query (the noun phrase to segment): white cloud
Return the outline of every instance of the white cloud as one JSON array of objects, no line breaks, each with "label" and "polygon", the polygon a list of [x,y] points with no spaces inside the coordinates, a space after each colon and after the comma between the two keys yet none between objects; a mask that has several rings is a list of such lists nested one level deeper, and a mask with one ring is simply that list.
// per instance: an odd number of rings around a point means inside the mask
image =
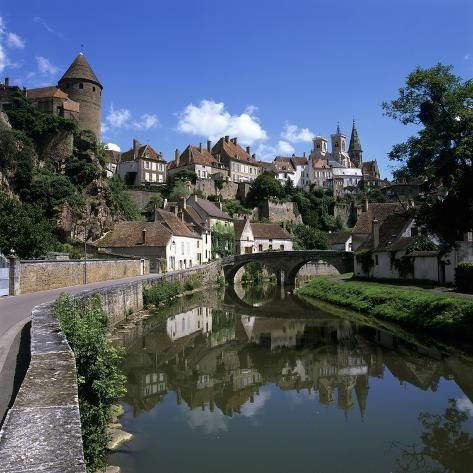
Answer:
[{"label": "white cloud", "polygon": [[126,108],[115,109],[112,104],[103,124],[102,122],[102,133],[106,133],[110,130],[115,130],[127,128],[132,128],[136,130],[146,130],[158,127],[159,125],[159,121],[156,115],[145,113],[137,120],[133,120],[131,111]]},{"label": "white cloud", "polygon": [[146,129],[155,128],[159,125],[159,121],[156,115],[152,114],[143,114],[140,118],[140,120],[138,121],[133,122],[133,127],[137,129]]},{"label": "white cloud", "polygon": [[296,125],[293,125],[286,122],[283,130],[281,133],[281,137],[286,140],[292,143],[307,142],[311,142],[314,135],[308,128],[300,128]]},{"label": "white cloud", "polygon": [[15,68],[20,66],[18,63],[13,63],[9,60],[5,47],[5,45],[8,47],[24,48],[24,41],[17,35],[15,33],[9,32],[7,30],[3,17],[0,16],[0,74],[7,67]]},{"label": "white cloud", "polygon": [[228,425],[229,419],[225,417],[221,410],[217,408],[212,412],[208,408],[203,411],[200,409],[188,410],[186,414],[188,425],[193,429],[202,429],[206,434],[210,434],[220,432],[224,432],[228,430]]},{"label": "white cloud", "polygon": [[25,41],[18,35],[14,33],[10,32],[7,35],[7,45],[10,47],[14,48],[23,49],[25,46]]},{"label": "white cloud", "polygon": [[257,147],[255,152],[258,160],[268,161],[272,161],[276,156],[281,155],[292,155],[295,151],[294,147],[289,143],[285,141],[279,140],[276,146],[261,144]]},{"label": "white cloud", "polygon": [[269,391],[260,391],[260,394],[254,397],[254,402],[247,401],[241,408],[240,412],[242,416],[248,417],[252,417],[258,413],[264,406],[264,404],[268,401],[271,396],[271,392]]},{"label": "white cloud", "polygon": [[53,65],[48,59],[42,56],[36,56],[35,58],[37,62],[38,68],[39,73],[44,76],[51,76],[55,75],[58,71],[59,69],[58,67]]},{"label": "white cloud", "polygon": [[112,143],[108,143],[105,145],[105,149],[109,150],[116,151],[120,152],[121,150],[120,146],[116,144]]},{"label": "white cloud", "polygon": [[177,130],[183,133],[202,136],[215,140],[225,135],[236,136],[242,144],[252,145],[257,141],[267,140],[267,135],[255,114],[257,110],[255,106],[248,106],[240,115],[232,115],[226,110],[223,102],[215,102],[211,100],[202,100],[198,106],[190,104],[178,115],[178,119]]},{"label": "white cloud", "polygon": [[457,399],[457,403],[456,405],[458,409],[459,410],[466,413],[471,417],[473,417],[473,404],[468,398],[464,397],[462,398]]},{"label": "white cloud", "polygon": [[36,16],[34,17],[33,18],[33,22],[40,24],[43,27],[49,32],[61,38],[63,38],[64,35],[60,32],[57,31],[51,27],[45,21],[45,20],[40,17]]}]

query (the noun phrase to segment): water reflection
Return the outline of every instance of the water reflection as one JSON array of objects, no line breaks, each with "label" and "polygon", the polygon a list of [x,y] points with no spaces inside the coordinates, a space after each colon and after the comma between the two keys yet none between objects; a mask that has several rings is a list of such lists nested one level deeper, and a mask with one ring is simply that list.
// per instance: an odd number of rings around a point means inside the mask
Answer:
[{"label": "water reflection", "polygon": [[[306,416],[324,407],[325,423],[321,428],[330,431],[336,415],[344,420],[364,421],[373,402],[372,422],[382,422],[385,399],[391,399],[387,411],[398,409],[403,412],[402,404],[395,396],[404,396],[404,402],[413,404],[421,392],[434,394],[442,381],[449,383],[445,388],[458,397],[463,406],[473,405],[473,377],[470,365],[460,359],[443,354],[434,347],[414,344],[383,331],[318,311],[289,294],[263,306],[253,304],[251,310],[238,304],[229,304],[233,296],[227,294],[223,299],[216,298],[206,306],[191,299],[162,322],[157,323],[150,319],[127,349],[126,372],[128,379],[128,392],[124,401],[131,409],[130,423],[148,411],[173,410],[173,415],[184,421],[188,429],[209,435],[231,431],[233,424],[244,438],[256,424],[245,426],[229,423],[236,417],[249,420],[258,417],[263,425],[269,424],[265,435],[271,436],[271,423],[276,414],[262,414],[273,403],[283,410],[290,409],[290,402],[303,405],[305,410],[297,424],[298,429]],[[380,471],[380,465],[396,464],[396,454],[389,461],[382,451],[380,463],[370,462],[358,471]],[[411,423],[418,415],[410,415],[406,428],[408,437],[417,434]],[[387,442],[395,443],[388,426],[382,426]],[[287,442],[294,441],[290,436],[304,435],[296,431],[284,434]],[[337,469],[328,468],[328,458],[325,471],[343,471],[343,465],[338,465]],[[132,468],[125,462],[132,471],[148,471],[146,466]],[[276,461],[271,471],[285,471]],[[371,432],[365,442],[380,440]],[[287,318],[267,316],[286,312]],[[427,399],[438,399],[438,406],[446,401],[438,397]],[[201,471],[222,471],[208,467]],[[268,308],[274,307],[274,313],[268,312]],[[398,463],[400,471],[406,465]],[[373,382],[377,389],[372,395]],[[160,429],[159,422],[152,429]],[[180,430],[180,435],[191,435]],[[227,471],[240,471],[236,467]],[[297,417],[285,423],[295,422]],[[426,437],[420,433],[423,442]]]}]

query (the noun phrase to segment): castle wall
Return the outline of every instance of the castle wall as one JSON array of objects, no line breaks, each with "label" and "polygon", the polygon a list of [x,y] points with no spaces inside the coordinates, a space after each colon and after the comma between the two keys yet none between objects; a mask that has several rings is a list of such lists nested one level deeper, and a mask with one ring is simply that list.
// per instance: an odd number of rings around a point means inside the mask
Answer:
[{"label": "castle wall", "polygon": [[73,155],[73,144],[74,138],[72,132],[64,131],[58,131],[48,135],[45,139],[41,151],[40,159],[43,161],[47,161],[56,164],[62,164]]},{"label": "castle wall", "polygon": [[282,202],[271,200],[264,200],[259,206],[259,214],[261,218],[268,218],[272,222],[285,222],[302,223],[302,218],[300,215],[296,215],[295,207],[293,202]]}]

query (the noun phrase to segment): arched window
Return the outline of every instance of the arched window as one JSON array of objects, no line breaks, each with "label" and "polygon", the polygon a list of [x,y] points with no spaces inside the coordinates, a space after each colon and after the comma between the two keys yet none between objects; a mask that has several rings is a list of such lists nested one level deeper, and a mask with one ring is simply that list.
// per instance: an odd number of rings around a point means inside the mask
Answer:
[{"label": "arched window", "polygon": [[94,92],[96,91],[96,87],[94,85],[93,88],[92,88]]}]

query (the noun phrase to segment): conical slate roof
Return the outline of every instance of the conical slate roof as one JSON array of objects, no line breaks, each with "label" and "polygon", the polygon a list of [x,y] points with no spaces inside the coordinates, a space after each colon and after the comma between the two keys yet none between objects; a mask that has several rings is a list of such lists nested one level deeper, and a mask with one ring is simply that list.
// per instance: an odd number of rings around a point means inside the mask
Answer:
[{"label": "conical slate roof", "polygon": [[353,126],[350,141],[349,147],[348,151],[362,151],[361,143],[360,142],[357,131],[355,123],[355,120],[353,120]]},{"label": "conical slate roof", "polygon": [[83,53],[79,53],[70,66],[59,81],[60,84],[63,80],[72,79],[81,79],[93,82],[102,87],[99,81],[88,62]]}]

